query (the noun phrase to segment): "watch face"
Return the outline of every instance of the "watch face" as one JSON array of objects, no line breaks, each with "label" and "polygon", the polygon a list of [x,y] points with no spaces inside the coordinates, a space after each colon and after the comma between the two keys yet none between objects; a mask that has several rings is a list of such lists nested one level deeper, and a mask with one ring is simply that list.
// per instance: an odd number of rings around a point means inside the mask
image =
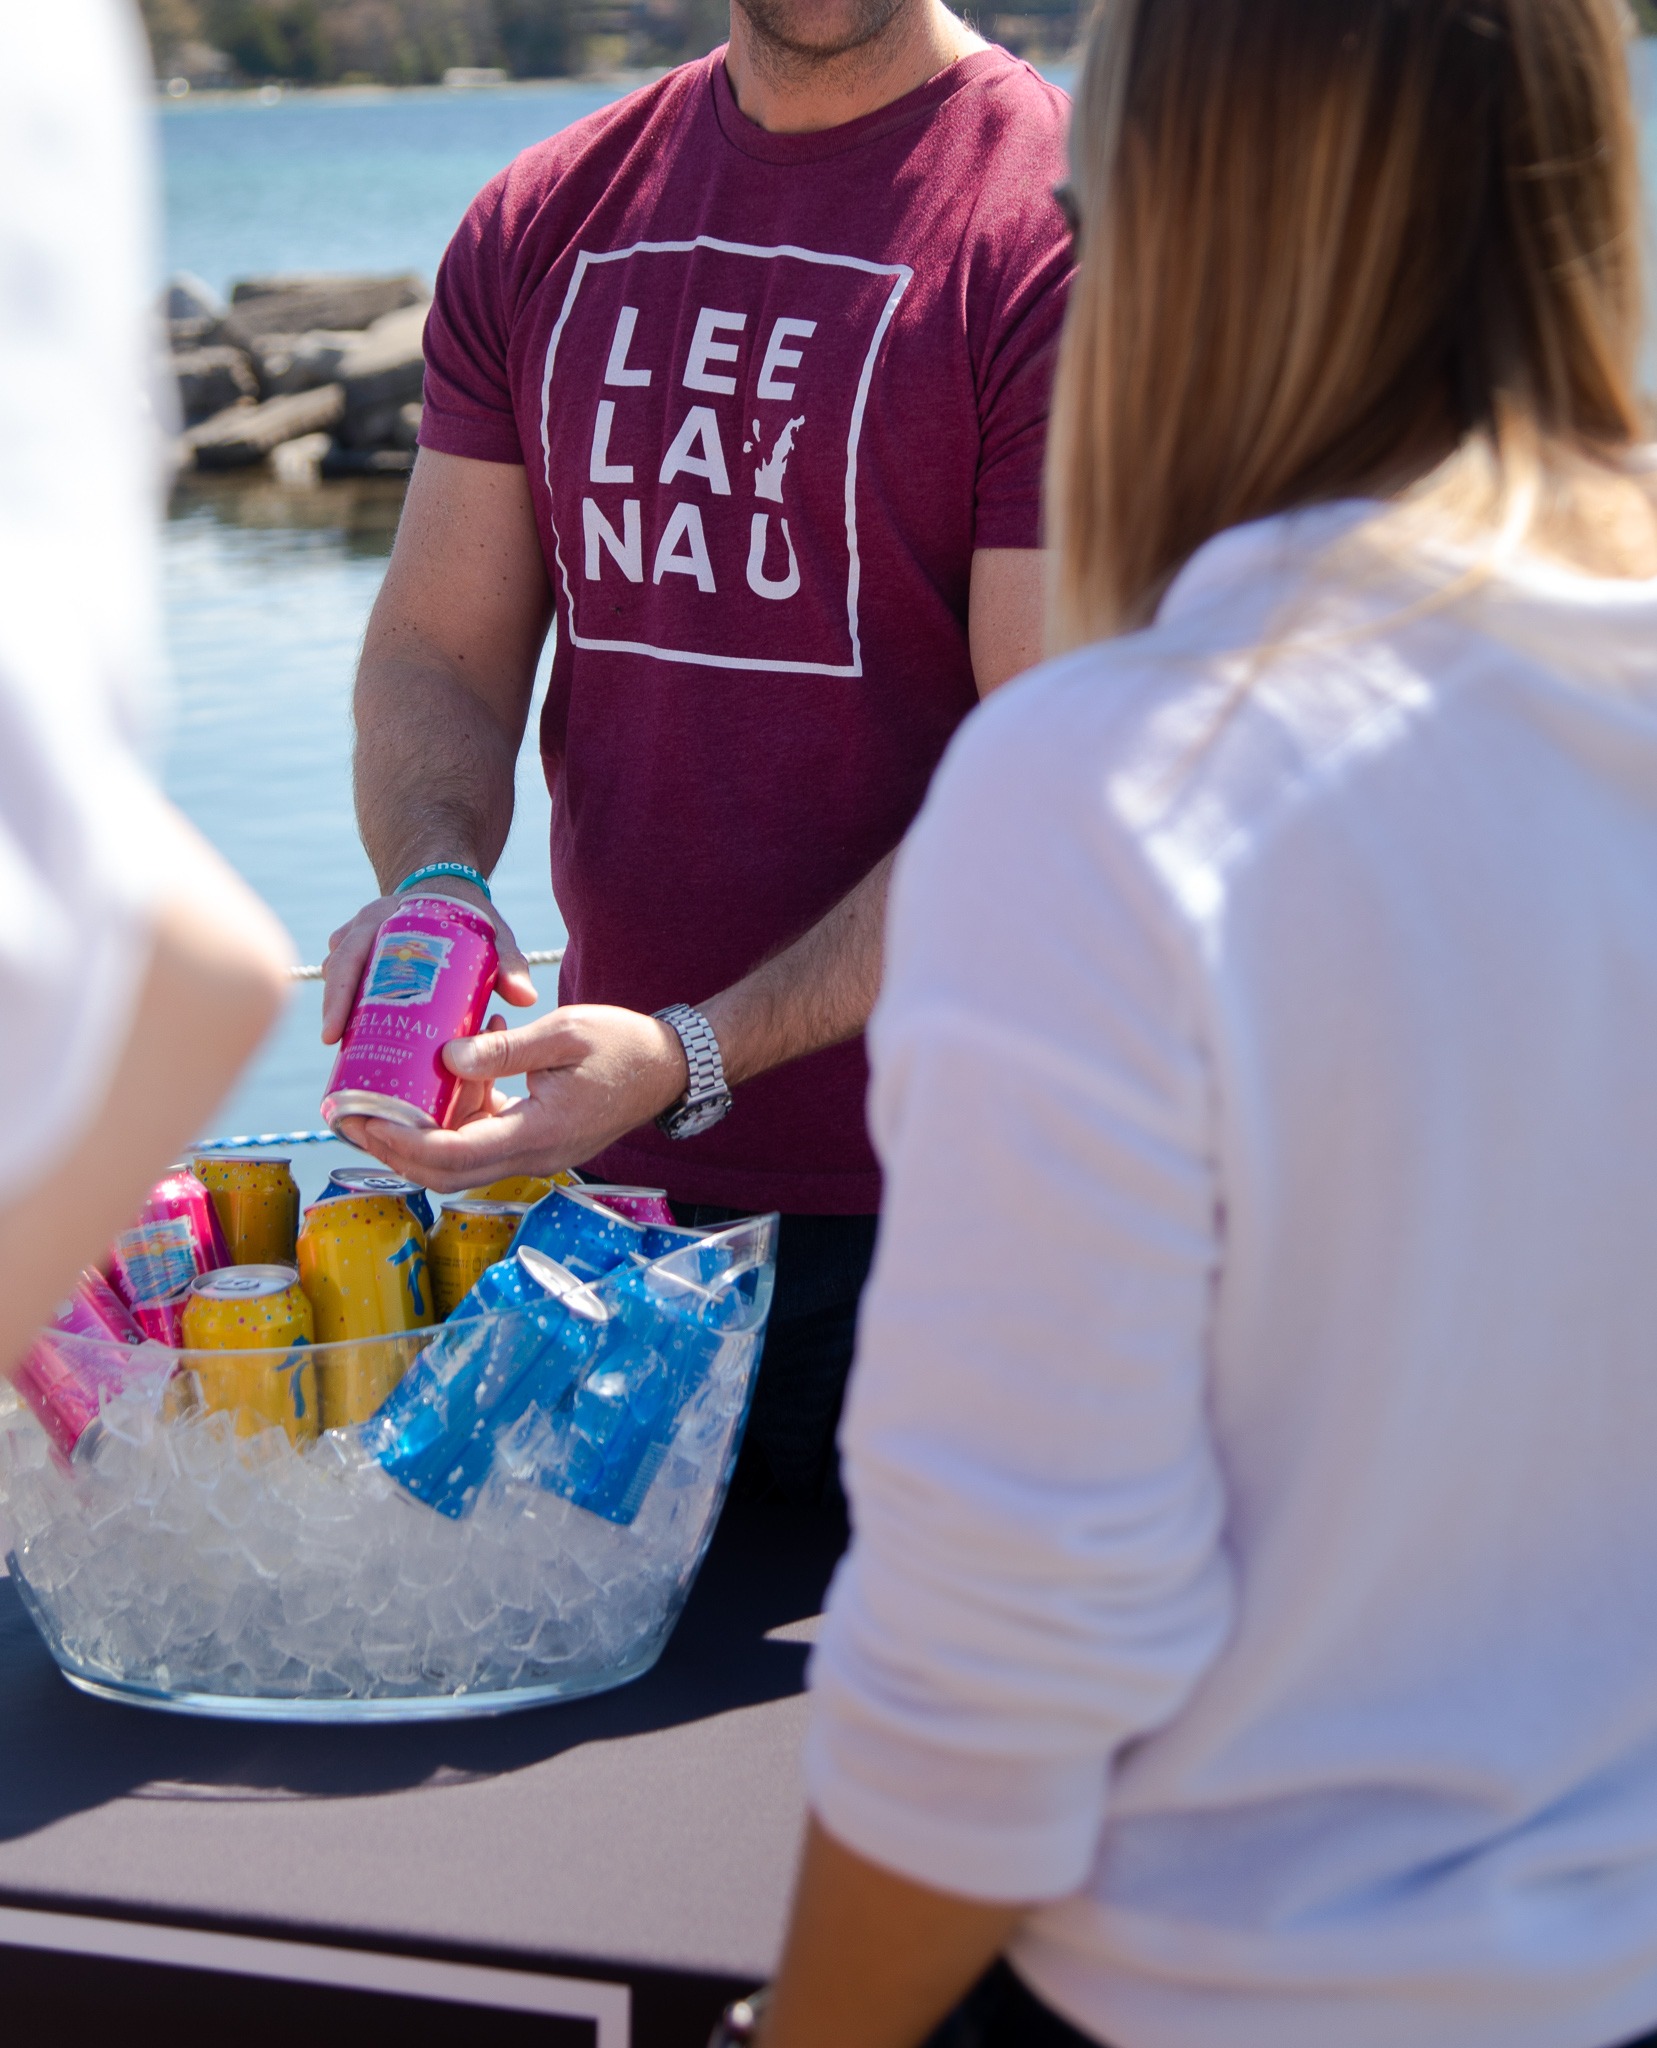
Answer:
[{"label": "watch face", "polygon": [[730,1106],[731,1097],[726,1092],[712,1098],[688,1104],[665,1120],[665,1126],[670,1136],[676,1139],[684,1139],[698,1135],[720,1122]]}]

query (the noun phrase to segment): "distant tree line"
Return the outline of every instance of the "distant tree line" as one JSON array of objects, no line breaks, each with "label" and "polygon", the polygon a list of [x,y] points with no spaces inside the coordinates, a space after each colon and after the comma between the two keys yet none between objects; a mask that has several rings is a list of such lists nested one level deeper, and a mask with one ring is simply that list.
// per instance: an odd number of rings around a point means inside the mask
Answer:
[{"label": "distant tree line", "polygon": [[[139,0],[159,74],[185,70],[219,52],[234,79],[318,84],[354,80],[400,83],[436,82],[449,67],[499,67],[516,78],[567,75],[599,62],[645,67],[674,64],[702,54],[725,39],[729,0]],[[1053,57],[1071,47],[1087,0],[1009,0],[1016,12],[998,12],[970,1],[961,9],[984,33],[1016,50]],[[1657,0],[1631,0],[1642,32],[1657,36]]]},{"label": "distant tree line", "polygon": [[582,69],[596,40],[609,60],[641,65],[675,63],[713,47],[726,36],[727,0],[629,0],[629,4],[604,4],[604,0],[139,0],[159,75],[208,70],[215,52],[230,62],[229,79],[317,84],[370,80],[395,84],[436,82],[450,67],[499,67],[515,77],[563,75]]},{"label": "distant tree line", "polygon": [[[729,0],[139,0],[159,75],[220,76],[227,82],[284,81],[305,84],[370,81],[400,84],[435,82],[451,67],[498,67],[515,77],[573,74],[598,62],[639,67],[670,65],[702,54],[725,40]],[[1017,13],[999,14],[966,8],[983,32],[1013,47],[1054,55],[1070,46],[1078,14],[1078,0],[1010,0]]]}]

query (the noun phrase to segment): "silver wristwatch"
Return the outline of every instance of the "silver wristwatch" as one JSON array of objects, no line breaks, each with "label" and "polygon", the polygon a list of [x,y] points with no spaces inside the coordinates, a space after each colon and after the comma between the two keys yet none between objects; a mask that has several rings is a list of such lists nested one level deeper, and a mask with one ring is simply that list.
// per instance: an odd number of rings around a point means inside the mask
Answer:
[{"label": "silver wristwatch", "polygon": [[654,1013],[675,1031],[686,1054],[690,1085],[682,1098],[656,1119],[658,1127],[670,1138],[683,1139],[696,1136],[716,1125],[732,1107],[732,1097],[727,1087],[717,1038],[705,1015],[690,1006],[679,1002]]}]

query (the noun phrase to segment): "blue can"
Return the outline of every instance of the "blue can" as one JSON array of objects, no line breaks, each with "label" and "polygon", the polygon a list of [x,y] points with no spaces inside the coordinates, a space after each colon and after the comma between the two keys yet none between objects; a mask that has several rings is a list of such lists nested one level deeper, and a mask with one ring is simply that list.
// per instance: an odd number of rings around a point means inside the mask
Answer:
[{"label": "blue can", "polygon": [[408,1491],[441,1513],[457,1518],[469,1513],[494,1462],[497,1443],[531,1407],[550,1411],[559,1405],[602,1344],[610,1312],[575,1275],[530,1249],[491,1265],[452,1313],[447,1323],[368,1425],[370,1446],[387,1472]]},{"label": "blue can", "polygon": [[729,1324],[747,1305],[743,1291],[668,1284],[649,1268],[633,1267],[615,1272],[598,1290],[612,1311],[604,1342],[590,1365],[552,1412],[529,1406],[500,1449],[503,1468],[604,1518],[624,1525],[634,1519],[667,1454],[685,1410],[714,1368]]},{"label": "blue can", "polygon": [[659,1225],[641,1225],[617,1214],[577,1189],[556,1188],[526,1214],[514,1240],[514,1249],[534,1248],[583,1279],[596,1280],[622,1268],[644,1264],[700,1242],[702,1233]]},{"label": "blue can", "polygon": [[401,1198],[428,1233],[434,1228],[435,1213],[428,1191],[418,1184],[375,1167],[345,1166],[333,1170],[328,1183],[317,1199],[324,1201],[347,1195],[388,1194]]},{"label": "blue can", "polygon": [[468,1515],[490,1473],[543,1489],[616,1523],[632,1522],[662,1464],[688,1407],[708,1381],[727,1343],[757,1348],[762,1334],[774,1262],[775,1219],[757,1219],[715,1234],[663,1231],[675,1246],[652,1261],[639,1249],[640,1227],[576,1203],[542,1216],[543,1232],[590,1262],[623,1251],[608,1273],[593,1280],[523,1240],[525,1229],[549,1204],[530,1212],[509,1257],[489,1266],[367,1428],[367,1446],[405,1490],[447,1516]]}]

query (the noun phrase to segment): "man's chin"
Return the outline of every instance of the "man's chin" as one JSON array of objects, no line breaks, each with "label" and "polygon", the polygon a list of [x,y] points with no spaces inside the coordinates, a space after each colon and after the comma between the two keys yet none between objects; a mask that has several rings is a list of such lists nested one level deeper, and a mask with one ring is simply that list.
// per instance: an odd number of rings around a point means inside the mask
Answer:
[{"label": "man's chin", "polygon": [[878,40],[917,0],[734,0],[760,41],[798,61],[829,62],[852,53]]}]

